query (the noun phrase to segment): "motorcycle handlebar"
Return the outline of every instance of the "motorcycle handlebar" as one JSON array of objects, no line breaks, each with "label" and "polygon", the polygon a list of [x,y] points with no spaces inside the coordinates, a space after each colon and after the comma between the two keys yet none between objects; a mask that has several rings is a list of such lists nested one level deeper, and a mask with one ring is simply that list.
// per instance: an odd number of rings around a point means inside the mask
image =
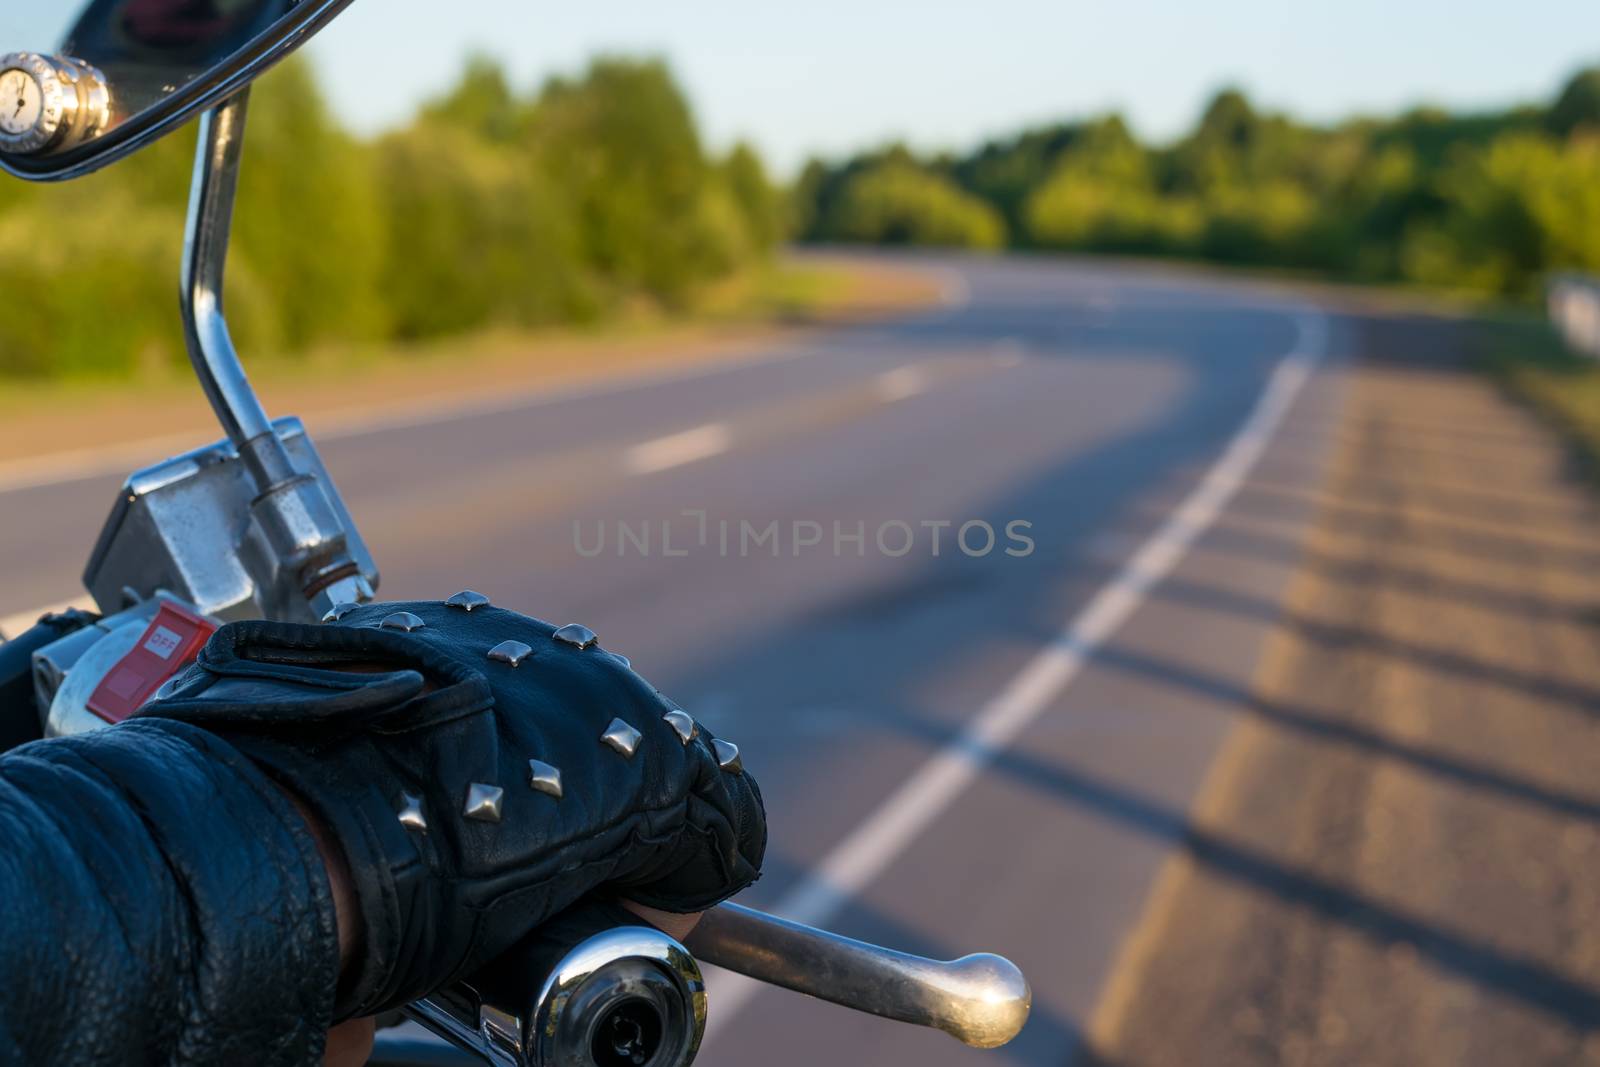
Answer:
[{"label": "motorcycle handlebar", "polygon": [[[498,1067],[585,1067],[628,1062],[664,1067],[688,1067],[695,1058],[709,1009],[696,958],[757,980],[880,1017],[943,1030],[972,1047],[993,1049],[1013,1039],[1028,1019],[1032,991],[1019,969],[1002,957],[981,953],[950,961],[931,960],[861,942],[733,904],[712,908],[682,945],[654,929],[626,923],[630,917],[615,906],[595,902],[557,917],[527,942],[469,980],[409,1006],[405,1014],[483,1062]],[[615,1045],[615,1055],[602,1054],[601,1038]],[[380,1056],[377,1062],[409,1062]]]}]

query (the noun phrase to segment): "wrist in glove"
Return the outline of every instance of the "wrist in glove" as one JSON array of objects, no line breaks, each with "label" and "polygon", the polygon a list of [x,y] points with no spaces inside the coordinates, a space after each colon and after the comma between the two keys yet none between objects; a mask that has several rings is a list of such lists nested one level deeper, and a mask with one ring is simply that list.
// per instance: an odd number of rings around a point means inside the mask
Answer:
[{"label": "wrist in glove", "polygon": [[604,887],[649,906],[675,912],[703,911],[756,879],[766,843],[760,792],[729,744],[719,742],[579,627],[556,627],[468,598],[452,598],[458,605],[424,602],[364,606],[323,627],[257,622],[230,624],[218,632],[167,697],[147,706],[140,715],[184,720],[220,735],[266,770],[309,807],[346,854],[359,903],[363,951],[340,992],[338,1018],[397,1007],[481,966],[580,897]]}]

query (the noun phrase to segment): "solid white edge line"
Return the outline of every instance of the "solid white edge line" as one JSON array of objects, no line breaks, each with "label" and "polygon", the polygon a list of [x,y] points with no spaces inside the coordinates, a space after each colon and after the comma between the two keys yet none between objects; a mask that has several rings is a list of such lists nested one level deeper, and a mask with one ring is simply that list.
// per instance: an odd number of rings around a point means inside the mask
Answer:
[{"label": "solid white edge line", "polygon": [[[873,882],[970,786],[987,765],[1043,714],[1080,673],[1091,655],[1133,615],[1156,585],[1170,574],[1240,489],[1323,355],[1328,327],[1323,315],[1308,311],[1297,317],[1299,335],[1293,350],[1279,362],[1249,417],[1199,484],[1109,582],[1101,588],[1051,643],[1037,653],[999,694],[986,704],[958,737],[920,766],[771,909],[779,916],[810,925],[824,925]],[[753,979],[721,970],[708,973],[709,1010],[707,1040],[732,1021],[762,986]]]}]

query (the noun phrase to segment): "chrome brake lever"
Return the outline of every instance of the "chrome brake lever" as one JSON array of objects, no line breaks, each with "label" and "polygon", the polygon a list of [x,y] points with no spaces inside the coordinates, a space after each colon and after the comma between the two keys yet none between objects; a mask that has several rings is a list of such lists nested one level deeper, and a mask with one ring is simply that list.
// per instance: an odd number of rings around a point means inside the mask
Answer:
[{"label": "chrome brake lever", "polygon": [[935,961],[861,942],[734,904],[725,904],[708,912],[685,943],[699,960],[778,986],[852,1009],[903,1022],[939,1029],[976,1048],[994,1048],[1006,1044],[1020,1032],[1031,1010],[1031,989],[1020,969],[1002,957],[986,953],[966,956],[953,961]]}]

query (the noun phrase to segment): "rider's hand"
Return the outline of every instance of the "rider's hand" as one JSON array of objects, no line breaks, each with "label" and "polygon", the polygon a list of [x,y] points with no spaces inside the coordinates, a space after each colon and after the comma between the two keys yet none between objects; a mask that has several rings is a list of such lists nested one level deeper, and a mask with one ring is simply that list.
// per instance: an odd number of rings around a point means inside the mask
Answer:
[{"label": "rider's hand", "polygon": [[[691,732],[675,708],[610,652],[560,638],[550,625],[486,605],[469,611],[432,602],[361,607],[329,627],[244,622],[222,628],[168,698],[148,706],[141,714],[185,720],[217,732],[260,764],[307,807],[348,864],[358,918],[354,954],[339,995],[338,1019],[371,1014],[406,1003],[482,965],[580,897],[601,888],[663,912],[702,911],[754,881],[765,847],[765,822],[755,782],[702,727]],[[354,673],[347,668],[376,665],[378,673]]]},{"label": "rider's hand", "polygon": [[680,914],[666,912],[625,899],[620,902],[622,907],[643,919],[650,924],[680,942],[686,939],[698,925],[702,913]]},{"label": "rider's hand", "polygon": [[[335,907],[339,936],[340,968],[342,973],[349,967],[356,950],[360,927],[358,907],[347,864],[341,851],[318,821],[292,793],[288,796],[305,819],[322,857]],[[368,1017],[351,1019],[332,1028],[328,1035],[323,1067],[363,1067],[370,1059],[375,1040],[375,1019]],[[661,911],[625,899],[619,902],[623,908],[679,941],[688,937],[698,924],[702,913],[680,914]]]},{"label": "rider's hand", "polygon": [[349,1020],[332,1028],[329,1033],[323,1062],[325,1067],[363,1067],[371,1058],[375,1041],[375,1020],[370,1017]]}]

